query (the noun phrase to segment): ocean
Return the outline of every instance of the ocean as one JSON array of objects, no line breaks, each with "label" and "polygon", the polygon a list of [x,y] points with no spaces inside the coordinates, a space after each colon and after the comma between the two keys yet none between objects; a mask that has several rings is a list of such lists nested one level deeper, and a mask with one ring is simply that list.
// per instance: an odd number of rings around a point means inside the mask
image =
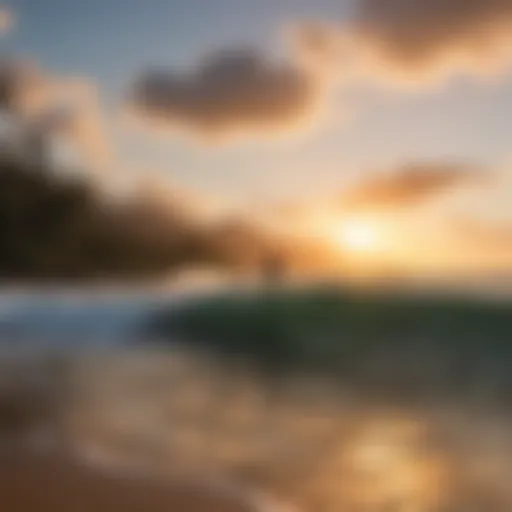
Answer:
[{"label": "ocean", "polygon": [[[508,348],[510,330],[481,326],[470,329],[476,336],[451,348],[439,342],[438,324],[414,329],[402,318],[400,325],[406,339],[393,344],[384,330],[374,345],[359,330],[336,335],[341,345],[352,333],[363,348],[356,355],[336,352],[344,364],[319,366],[309,373],[305,365],[291,365],[275,376],[246,359],[226,357],[186,340],[186,331],[176,330],[176,339],[154,340],[155,331],[147,330],[149,319],[184,303],[173,297],[76,297],[20,296],[1,300],[0,435],[10,443],[36,450],[57,450],[91,467],[114,472],[158,478],[185,478],[216,482],[241,491],[263,510],[271,505],[306,512],[470,512],[509,512],[512,508],[512,418],[510,409],[512,384],[512,348]],[[320,326],[301,341],[318,347],[326,336],[327,317],[322,317]],[[218,336],[211,327],[212,346]],[[247,343],[253,339],[247,324]],[[501,315],[511,311],[499,305]],[[257,335],[265,337],[267,331],[259,329]],[[316,295],[313,304],[322,303]],[[292,315],[293,325],[300,319]]]}]

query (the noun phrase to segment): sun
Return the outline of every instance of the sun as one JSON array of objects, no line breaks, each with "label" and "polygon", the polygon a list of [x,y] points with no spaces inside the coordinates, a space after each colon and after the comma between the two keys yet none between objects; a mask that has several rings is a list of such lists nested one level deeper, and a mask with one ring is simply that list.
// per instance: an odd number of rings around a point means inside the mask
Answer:
[{"label": "sun", "polygon": [[372,252],[378,249],[379,245],[379,235],[375,226],[370,222],[363,220],[349,220],[342,223],[337,236],[339,244],[345,249],[350,251],[363,253]]}]

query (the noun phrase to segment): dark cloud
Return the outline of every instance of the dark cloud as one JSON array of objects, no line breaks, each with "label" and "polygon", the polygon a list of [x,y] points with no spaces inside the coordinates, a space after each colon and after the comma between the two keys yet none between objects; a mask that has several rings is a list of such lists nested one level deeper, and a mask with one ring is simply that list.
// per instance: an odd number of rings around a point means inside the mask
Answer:
[{"label": "dark cloud", "polygon": [[339,203],[344,210],[367,210],[390,209],[409,207],[433,198],[441,194],[472,182],[483,180],[486,174],[477,169],[461,165],[439,164],[415,164],[404,166],[391,172],[376,174],[369,177],[361,183],[352,187],[343,194]]},{"label": "dark cloud", "polygon": [[367,52],[373,66],[377,66],[382,73],[414,75],[430,72],[445,72],[457,69],[483,70],[511,63],[512,27],[512,0],[357,0],[356,7],[358,13],[354,27],[360,44]]},{"label": "dark cloud", "polygon": [[279,244],[266,236],[251,224],[240,219],[221,219],[208,223],[200,222],[179,202],[157,200],[144,190],[120,201],[111,201],[84,177],[64,177],[47,166],[45,162],[37,164],[30,158],[20,159],[0,154],[0,281],[41,280],[131,280],[170,275],[182,269],[205,266],[221,269],[259,270],[267,258],[280,254]]},{"label": "dark cloud", "polygon": [[251,50],[236,49],[218,53],[203,62],[198,70],[187,73],[159,70],[145,72],[137,81],[132,92],[129,111],[156,129],[168,129],[188,132],[193,135],[213,139],[249,134],[265,135],[291,131],[310,122],[322,102],[324,90],[322,86],[322,79],[314,69],[298,62],[274,62]]},{"label": "dark cloud", "polygon": [[[162,222],[156,215],[139,205],[110,206],[101,201],[94,189],[83,180],[60,180],[45,167],[33,165],[20,160],[2,156],[0,162],[0,277],[4,279],[62,279],[122,276],[139,277],[172,267],[187,239],[182,238],[183,225],[168,220],[170,230],[168,239],[163,243],[156,238],[156,231],[162,227]],[[149,220],[151,229],[145,230],[142,225]]]},{"label": "dark cloud", "polygon": [[[0,133],[0,280],[43,279],[120,279],[145,278],[168,274],[186,267],[206,266],[254,271],[264,270],[268,261],[290,260],[294,253],[286,250],[285,244],[256,227],[256,222],[245,220],[236,215],[205,219],[197,210],[198,198],[188,201],[179,194],[173,194],[166,183],[158,180],[149,186],[136,187],[129,195],[114,199],[108,193],[109,176],[87,174],[88,167],[76,175],[50,157],[52,136],[63,134],[80,142],[89,154],[104,155],[103,137],[94,89],[87,80],[63,79],[45,73],[32,64],[15,61],[0,65],[0,114],[7,117],[7,125],[16,127],[16,141]],[[300,83],[294,84],[294,71],[269,66],[267,76],[263,76],[263,66],[255,56],[252,60],[247,56],[224,60],[224,67],[216,65],[204,75],[212,78],[216,89],[226,96],[224,101],[243,109],[248,118],[261,115],[261,124],[266,116],[257,109],[280,109],[280,117],[294,110],[280,103],[290,99],[284,91],[296,89],[294,101],[298,101],[302,91]],[[268,97],[261,97],[258,104],[245,105],[246,94],[259,94],[258,85],[268,87]],[[230,77],[237,79],[243,98],[228,95]],[[260,75],[262,80],[256,84],[249,79]],[[212,102],[209,108],[221,115]]]}]

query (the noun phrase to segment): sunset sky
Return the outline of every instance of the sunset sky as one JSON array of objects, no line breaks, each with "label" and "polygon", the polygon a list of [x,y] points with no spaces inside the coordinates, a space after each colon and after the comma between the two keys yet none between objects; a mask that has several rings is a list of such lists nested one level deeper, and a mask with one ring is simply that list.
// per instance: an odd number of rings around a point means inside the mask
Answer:
[{"label": "sunset sky", "polygon": [[[512,0],[154,0],[89,0],[83,3],[66,0],[13,0],[4,9],[14,20],[1,41],[7,54],[28,58],[54,77],[79,77],[96,86],[106,145],[114,156],[102,165],[117,176],[129,172],[157,172],[177,187],[210,198],[270,216],[273,211],[287,212],[276,223],[289,221],[320,233],[336,232],[337,216],[371,216],[379,227],[391,220],[392,228],[375,227],[381,238],[401,239],[402,250],[421,252],[421,238],[425,247],[447,247],[461,255],[476,250],[475,261],[496,257],[502,267],[512,260],[512,158],[509,141],[512,125]],[[417,178],[401,180],[411,169]]]}]

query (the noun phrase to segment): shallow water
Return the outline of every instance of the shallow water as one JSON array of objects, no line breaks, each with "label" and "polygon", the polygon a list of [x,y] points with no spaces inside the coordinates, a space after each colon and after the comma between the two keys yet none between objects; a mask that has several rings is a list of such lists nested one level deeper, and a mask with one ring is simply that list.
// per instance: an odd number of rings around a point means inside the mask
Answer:
[{"label": "shallow water", "polygon": [[[503,512],[512,510],[512,440],[511,419],[505,409],[488,408],[476,399],[457,403],[420,403],[406,407],[376,401],[356,390],[343,390],[333,383],[290,377],[271,389],[257,376],[245,371],[229,369],[195,354],[173,351],[137,351],[129,349],[95,351],[8,357],[2,358],[2,390],[18,403],[24,415],[11,435],[24,436],[24,443],[57,445],[89,463],[111,469],[159,475],[222,478],[281,498],[305,511],[462,511],[475,510]],[[4,405],[2,423],[6,432],[8,409]]]},{"label": "shallow water", "polygon": [[88,310],[74,326],[68,313],[64,329],[40,342],[36,338],[38,314],[54,329],[59,322],[49,320],[47,305],[31,316],[31,336],[11,344],[6,337],[0,355],[0,442],[68,453],[93,466],[118,472],[133,472],[148,475],[208,479],[263,493],[305,512],[470,512],[509,512],[512,508],[512,417],[509,406],[511,362],[485,353],[485,339],[471,375],[462,382],[443,365],[447,354],[419,350],[418,344],[400,357],[372,353],[342,379],[289,373],[271,381],[253,368],[220,361],[200,352],[176,347],[143,348],[122,342],[126,327],[144,316],[144,310],[131,304],[132,311],[124,305],[118,317],[102,311],[112,322],[102,335],[83,342],[94,326],[66,340],[74,328],[100,318]]}]

